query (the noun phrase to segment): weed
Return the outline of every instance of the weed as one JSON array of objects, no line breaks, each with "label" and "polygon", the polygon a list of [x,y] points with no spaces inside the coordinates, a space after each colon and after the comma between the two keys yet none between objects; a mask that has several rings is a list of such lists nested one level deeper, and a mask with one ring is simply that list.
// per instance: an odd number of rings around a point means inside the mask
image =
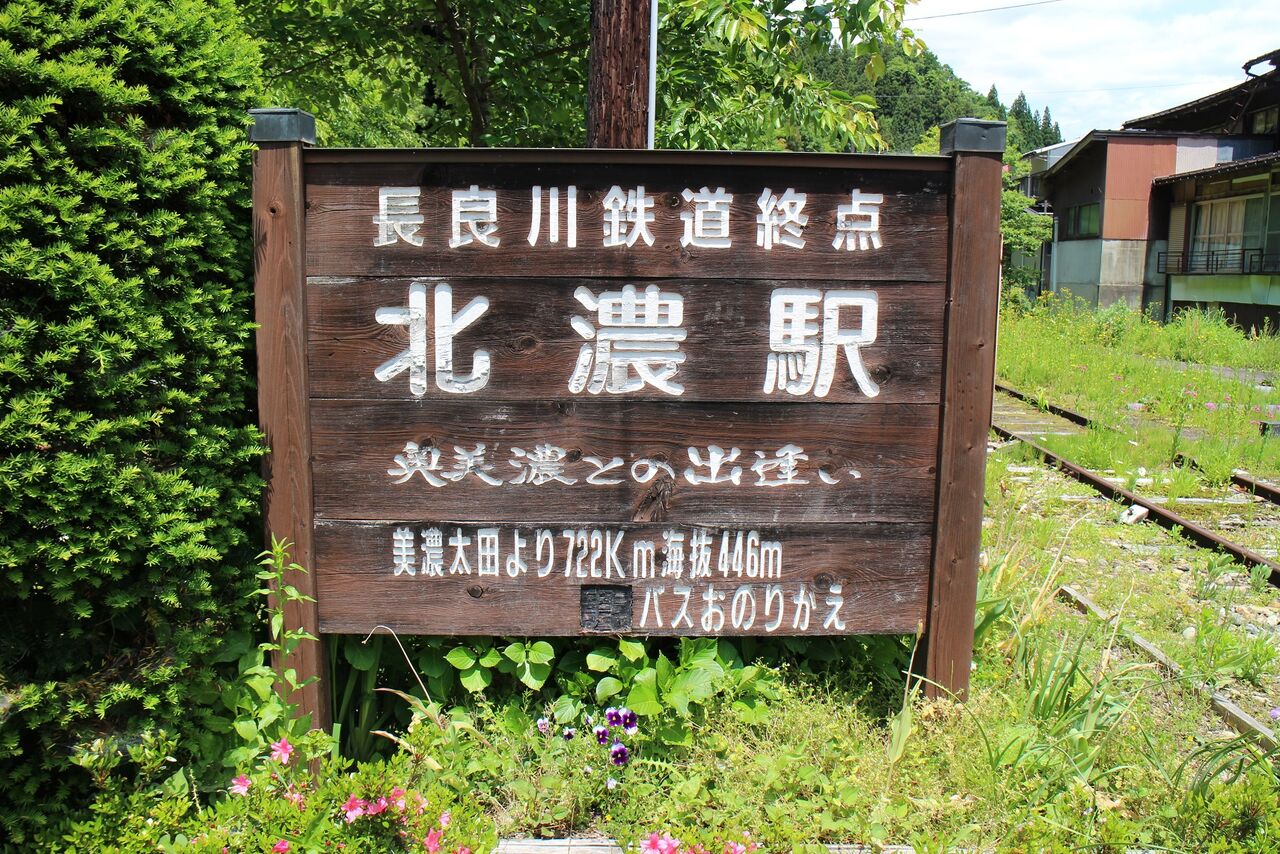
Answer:
[{"label": "weed", "polygon": [[1271,568],[1264,564],[1257,564],[1250,569],[1249,581],[1251,590],[1256,593],[1261,593],[1266,591],[1270,582]]}]

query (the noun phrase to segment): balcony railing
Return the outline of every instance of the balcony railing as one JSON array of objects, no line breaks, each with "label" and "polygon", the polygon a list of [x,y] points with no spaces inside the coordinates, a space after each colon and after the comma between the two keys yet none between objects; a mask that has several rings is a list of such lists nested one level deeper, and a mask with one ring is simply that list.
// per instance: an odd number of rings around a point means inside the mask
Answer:
[{"label": "balcony railing", "polygon": [[1159,273],[1180,274],[1257,274],[1280,273],[1280,254],[1263,252],[1261,248],[1220,250],[1190,251],[1180,253],[1159,252],[1157,261]]}]

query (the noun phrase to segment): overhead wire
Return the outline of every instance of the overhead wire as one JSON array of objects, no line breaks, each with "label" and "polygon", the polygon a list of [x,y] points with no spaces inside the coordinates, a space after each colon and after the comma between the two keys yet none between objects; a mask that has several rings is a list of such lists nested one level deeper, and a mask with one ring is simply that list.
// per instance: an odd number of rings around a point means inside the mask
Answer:
[{"label": "overhead wire", "polygon": [[903,19],[905,23],[911,23],[917,21],[963,16],[1045,5],[1061,2],[1064,0],[1035,0],[1035,2],[1030,2],[959,12],[948,13]]}]

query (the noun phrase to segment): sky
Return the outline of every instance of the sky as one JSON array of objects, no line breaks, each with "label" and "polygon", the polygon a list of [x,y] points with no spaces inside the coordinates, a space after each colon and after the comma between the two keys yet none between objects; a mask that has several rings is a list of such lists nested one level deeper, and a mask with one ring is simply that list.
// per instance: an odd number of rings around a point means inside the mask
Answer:
[{"label": "sky", "polygon": [[[1244,81],[1243,63],[1280,47],[1280,0],[1062,0],[971,14],[955,14],[1028,3],[1033,0],[921,0],[907,8],[907,23],[942,61],[983,95],[994,83],[1006,107],[1023,90],[1034,110],[1048,105],[1066,140],[1073,140],[1094,129],[1115,129],[1128,120],[1181,104]],[[1265,63],[1254,72],[1271,69]]]}]

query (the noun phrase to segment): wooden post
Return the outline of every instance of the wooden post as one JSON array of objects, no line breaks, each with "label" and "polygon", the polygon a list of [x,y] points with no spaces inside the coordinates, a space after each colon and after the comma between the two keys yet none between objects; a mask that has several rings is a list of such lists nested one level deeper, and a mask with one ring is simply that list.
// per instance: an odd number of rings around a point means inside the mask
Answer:
[{"label": "wooden post", "polygon": [[589,148],[645,148],[647,140],[649,70],[650,0],[592,0],[586,143]]},{"label": "wooden post", "polygon": [[[251,110],[254,120],[249,139],[256,144],[253,173],[253,226],[255,261],[255,311],[258,324],[256,343],[259,378],[259,418],[269,448],[264,463],[267,536],[292,542],[291,559],[308,570],[313,567],[311,446],[306,353],[305,253],[303,145],[315,143],[315,117],[298,109]],[[303,642],[291,657],[275,666],[294,669],[299,680],[317,677],[289,699],[311,716],[311,726],[327,730],[330,725],[330,705],[324,675],[324,655],[320,642]],[[285,626],[291,629],[301,628],[318,637],[318,605],[311,601],[285,603]],[[290,579],[300,592],[315,599],[315,577],[309,573]]]},{"label": "wooden post", "polygon": [[963,118],[942,127],[941,152],[954,156],[945,347],[936,535],[924,648],[925,695],[967,697],[972,657],[988,428],[991,419],[999,290],[1001,189],[1006,123]]}]

